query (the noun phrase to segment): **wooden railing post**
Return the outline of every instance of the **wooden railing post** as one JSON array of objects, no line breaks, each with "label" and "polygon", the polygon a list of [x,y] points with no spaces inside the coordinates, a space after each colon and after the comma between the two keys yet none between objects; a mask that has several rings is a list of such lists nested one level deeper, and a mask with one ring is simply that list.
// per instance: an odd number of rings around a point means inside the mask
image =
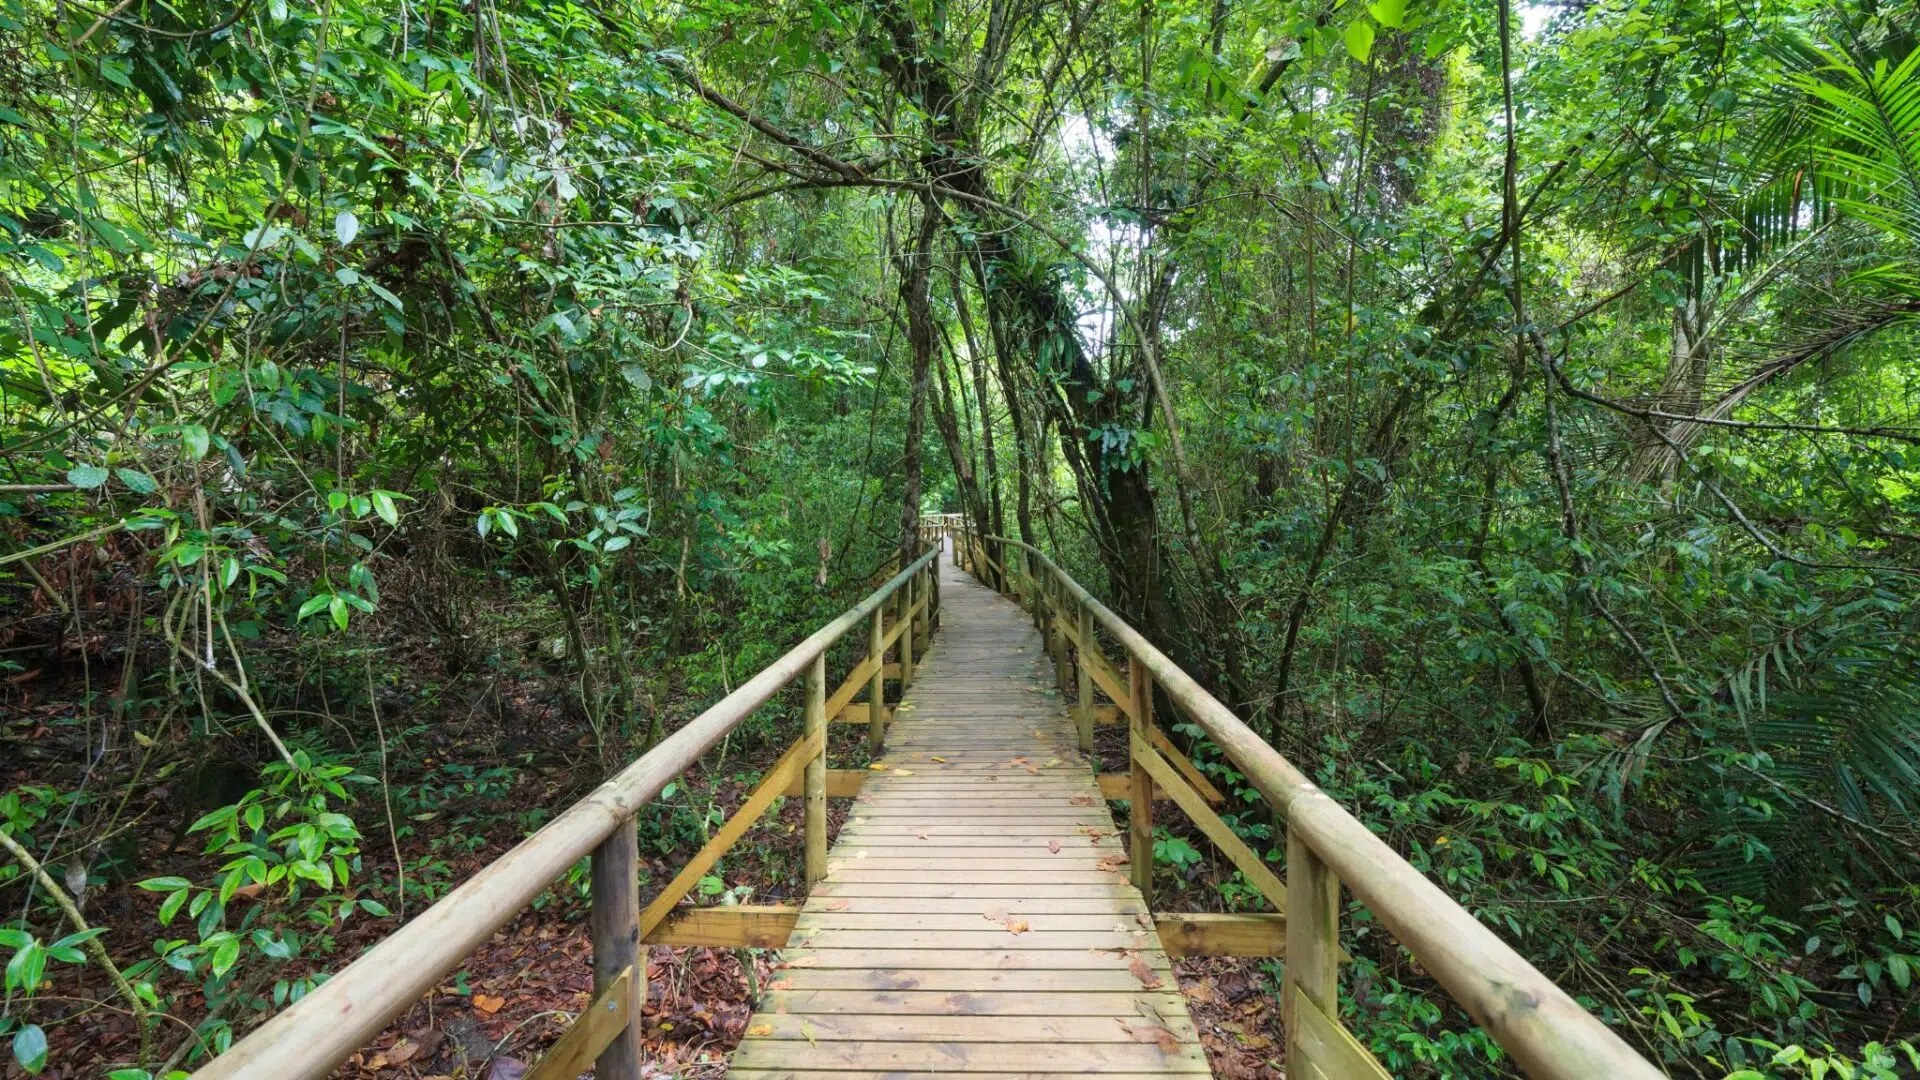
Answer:
[{"label": "wooden railing post", "polygon": [[1091,753],[1093,746],[1093,698],[1091,674],[1089,668],[1089,657],[1092,646],[1092,618],[1089,609],[1082,603],[1076,605],[1078,614],[1077,629],[1079,651],[1076,660],[1076,718],[1079,748],[1084,753]]},{"label": "wooden railing post", "polygon": [[827,858],[826,731],[825,701],[826,685],[825,650],[814,657],[806,675],[805,738],[810,746],[817,748],[808,759],[804,774],[805,876],[809,890],[826,875]]},{"label": "wooden railing post", "polygon": [[913,677],[914,638],[915,632],[912,624],[916,576],[908,579],[899,590],[898,621],[906,624],[899,637],[900,675],[900,685],[903,693],[911,685]]},{"label": "wooden railing post", "polygon": [[1042,578],[1036,573],[1034,565],[1023,553],[1022,569],[1027,585],[1026,591],[1031,602],[1031,613],[1035,627],[1044,635],[1045,629],[1045,612],[1042,594],[1043,584]]},{"label": "wooden railing post", "polygon": [[1282,1003],[1289,1072],[1308,1077],[1332,1067],[1334,1063],[1313,1061],[1316,1042],[1308,1036],[1309,1024],[1297,1018],[1300,997],[1308,999],[1326,1018],[1338,1020],[1337,983],[1339,904],[1339,880],[1295,829],[1289,828],[1287,839],[1286,887],[1287,891],[1286,954]]},{"label": "wooden railing post", "polygon": [[941,559],[935,555],[935,559],[927,564],[927,648],[933,648],[933,627],[941,625]]},{"label": "wooden railing post", "polygon": [[868,656],[872,672],[868,685],[869,707],[869,732],[870,752],[877,757],[884,746],[886,720],[884,661],[884,616],[882,608],[876,607],[871,616],[870,638]]},{"label": "wooden railing post", "polygon": [[1066,593],[1063,583],[1055,580],[1049,574],[1049,613],[1050,639],[1055,665],[1056,685],[1064,696],[1069,686],[1069,659],[1067,637],[1065,629]]},{"label": "wooden railing post", "polygon": [[921,602],[920,610],[916,618],[917,647],[923,656],[930,643],[934,606],[934,577],[926,569],[917,575]]},{"label": "wooden railing post", "polygon": [[[1138,755],[1130,752],[1129,830],[1132,879],[1146,904],[1150,906],[1152,901],[1153,831],[1151,810],[1154,797],[1154,782],[1152,776],[1140,762]],[[1130,742],[1147,745],[1151,728],[1152,692],[1151,678],[1142,659],[1129,653],[1128,668],[1131,711]]]},{"label": "wooden railing post", "polygon": [[628,971],[626,1012],[628,1024],[597,1057],[594,1076],[610,1080],[639,1080],[642,1073],[642,1008],[646,999],[646,951],[641,947],[637,879],[638,861],[636,824],[629,816],[593,852],[590,862],[591,913],[590,928],[593,957],[593,990],[596,1000]]}]

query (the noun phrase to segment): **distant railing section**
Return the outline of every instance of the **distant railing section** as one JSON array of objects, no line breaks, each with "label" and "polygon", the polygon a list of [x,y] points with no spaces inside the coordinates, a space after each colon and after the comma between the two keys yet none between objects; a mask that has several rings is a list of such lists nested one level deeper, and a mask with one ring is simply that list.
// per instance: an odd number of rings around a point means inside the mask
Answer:
[{"label": "distant railing section", "polygon": [[[1343,883],[1531,1077],[1636,1080],[1664,1075],[1323,792],[1152,644],[1029,543],[979,534],[964,520],[947,527],[955,538],[954,560],[983,582],[997,582],[1031,612],[1047,643],[1063,693],[1072,685],[1081,745],[1088,748],[1102,711],[1093,698],[1096,685],[1112,701],[1114,717],[1129,723],[1131,772],[1124,789],[1129,800],[1131,868],[1135,885],[1151,901],[1153,802],[1165,791],[1285,915],[1283,1008],[1289,1075],[1303,1077],[1389,1076],[1374,1057],[1338,1020],[1340,887]],[[1207,806],[1186,763],[1153,722],[1155,684],[1167,700],[1203,730],[1287,823],[1285,885]],[[1124,672],[1108,661],[1093,633],[1096,625],[1125,651]],[[1007,554],[1004,567],[989,554],[996,549]]]},{"label": "distant railing section", "polygon": [[[904,688],[914,678],[916,649],[924,655],[939,613],[937,545],[932,545],[883,585],[366,953],[193,1074],[195,1080],[308,1080],[326,1076],[462,963],[479,945],[583,857],[591,856],[593,1001],[527,1075],[529,1080],[570,1080],[591,1066],[600,1080],[639,1080],[642,1070],[639,1026],[646,995],[645,944],[783,945],[797,907],[678,908],[678,903],[776,799],[797,785],[804,798],[804,876],[809,889],[827,874],[827,800],[830,785],[825,751],[828,722],[860,718],[869,725],[871,747],[879,749],[886,728],[885,679],[896,678]],[[805,724],[801,738],[776,762],[739,810],[643,911],[638,905],[636,812],[731,730],[798,677],[806,684]],[[826,687],[827,650],[864,624],[868,632],[866,653],[835,690]],[[862,691],[867,694],[863,718],[849,714]]]}]

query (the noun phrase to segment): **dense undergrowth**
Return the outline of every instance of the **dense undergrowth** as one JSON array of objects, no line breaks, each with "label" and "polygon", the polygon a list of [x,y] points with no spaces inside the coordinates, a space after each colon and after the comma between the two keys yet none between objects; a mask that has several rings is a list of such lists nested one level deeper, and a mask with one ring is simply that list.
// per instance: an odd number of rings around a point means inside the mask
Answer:
[{"label": "dense undergrowth", "polygon": [[[502,851],[882,580],[922,509],[954,511],[1047,548],[1465,906],[1673,1075],[1799,1078],[1920,1073],[1920,475],[1914,317],[1920,310],[1920,57],[1911,7],[1867,2],[1480,4],[1436,0],[1112,5],[1066,0],[608,7],[567,3],[0,3],[0,952],[11,1072],[136,1077],[194,1067]],[[577,959],[585,873],[578,867],[354,1068],[420,1074],[550,1039],[580,970],[488,1010],[539,949]],[[1396,1076],[1507,1076],[1511,1063],[1360,904],[1349,907],[1344,1017]],[[781,698],[641,814],[649,889],[702,843],[795,733],[794,700]],[[663,953],[647,1043],[667,1067],[698,1076],[737,1033],[763,958]],[[1269,963],[1188,968],[1216,1068],[1235,1077],[1279,1072]],[[1170,905],[1230,911],[1259,903],[1194,830],[1171,814],[1153,853]],[[797,895],[789,806],[701,883],[701,903]],[[1173,732],[1229,790],[1234,827],[1278,863],[1282,828],[1194,727]]]}]

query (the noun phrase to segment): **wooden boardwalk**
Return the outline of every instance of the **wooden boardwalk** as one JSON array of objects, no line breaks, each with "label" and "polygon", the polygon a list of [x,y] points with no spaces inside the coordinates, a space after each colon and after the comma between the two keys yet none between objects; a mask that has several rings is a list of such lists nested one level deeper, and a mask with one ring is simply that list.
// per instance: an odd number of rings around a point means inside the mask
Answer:
[{"label": "wooden boardwalk", "polygon": [[1206,1074],[1206,1060],[1142,897],[1130,883],[1118,832],[1051,682],[1038,633],[1021,608],[942,560],[942,629],[889,729],[883,769],[871,773],[829,856],[829,871],[803,908],[779,970],[732,1061],[729,1075],[744,1080],[814,1077],[831,1080],[913,1075],[1018,1076]]}]

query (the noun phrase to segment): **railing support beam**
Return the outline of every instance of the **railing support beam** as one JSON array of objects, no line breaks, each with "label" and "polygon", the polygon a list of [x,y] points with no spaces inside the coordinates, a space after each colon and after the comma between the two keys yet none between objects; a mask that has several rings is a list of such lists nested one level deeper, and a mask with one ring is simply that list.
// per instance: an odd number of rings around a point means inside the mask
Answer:
[{"label": "railing support beam", "polygon": [[634,818],[628,817],[595,849],[590,862],[591,898],[590,930],[593,954],[593,983],[596,1000],[625,977],[627,1025],[597,1057],[594,1075],[603,1080],[639,1080],[641,1075],[642,1013],[647,987],[646,959],[640,941],[637,872],[638,868],[637,833]]},{"label": "railing support beam", "polygon": [[[1131,880],[1150,909],[1152,902],[1153,837],[1152,810],[1155,789],[1152,776],[1138,760],[1131,761],[1129,813]],[[1145,744],[1151,727],[1152,683],[1144,663],[1129,657],[1129,694],[1131,701],[1131,737]]]},{"label": "railing support beam", "polygon": [[870,753],[876,756],[882,751],[887,723],[887,710],[885,704],[885,682],[884,669],[885,633],[883,612],[877,608],[871,615],[870,636],[868,655],[872,672],[868,684],[869,710],[869,739]]},{"label": "railing support beam", "polygon": [[1092,680],[1087,661],[1087,654],[1092,641],[1092,620],[1090,612],[1084,604],[1076,604],[1078,617],[1077,622],[1078,653],[1075,664],[1076,688],[1076,707],[1075,716],[1079,747],[1083,753],[1091,753],[1093,746],[1093,693]]},{"label": "railing support beam", "polygon": [[1334,1063],[1313,1061],[1313,1042],[1300,1037],[1306,1026],[1297,1019],[1300,998],[1306,998],[1330,1019],[1338,1016],[1337,984],[1339,900],[1339,880],[1296,829],[1287,829],[1287,955],[1282,999],[1284,1024],[1287,1034],[1289,1071],[1299,1070],[1300,1075],[1310,1076]]},{"label": "railing support beam", "polygon": [[808,744],[816,749],[805,765],[804,780],[805,878],[809,890],[826,875],[828,847],[827,838],[825,672],[825,655],[824,651],[814,657],[806,676],[805,732]]}]

